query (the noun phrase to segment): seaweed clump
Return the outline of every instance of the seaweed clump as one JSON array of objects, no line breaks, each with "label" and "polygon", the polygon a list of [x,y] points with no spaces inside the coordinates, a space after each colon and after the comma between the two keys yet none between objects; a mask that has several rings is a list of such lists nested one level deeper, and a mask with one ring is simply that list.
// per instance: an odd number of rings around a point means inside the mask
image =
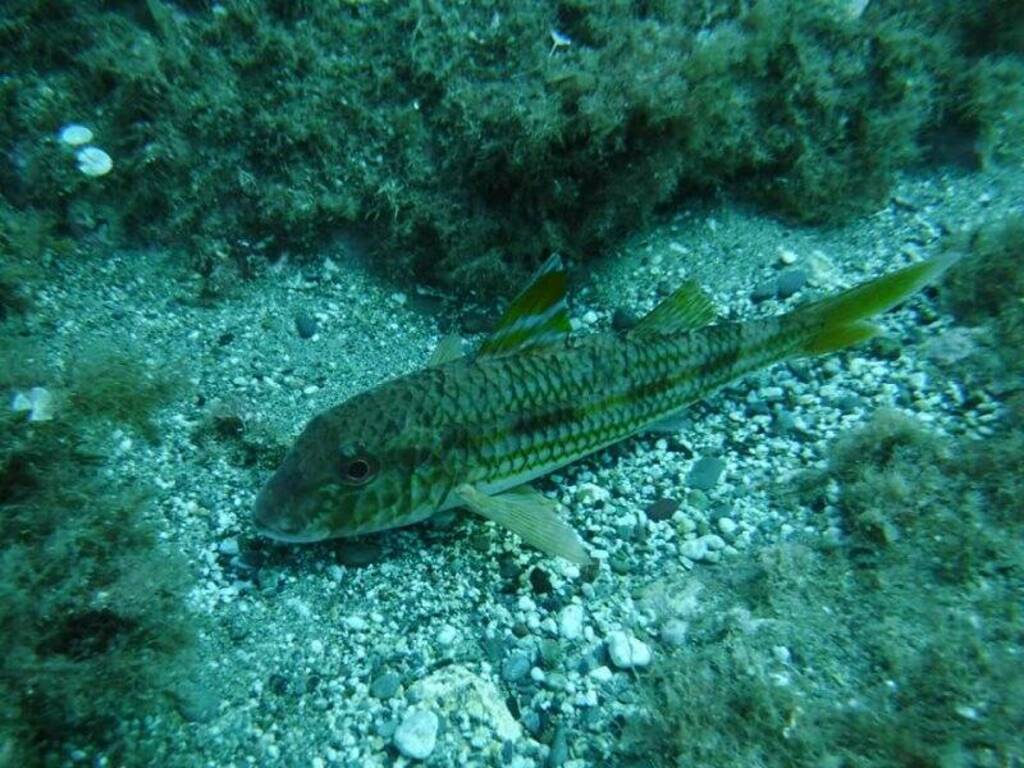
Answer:
[{"label": "seaweed clump", "polygon": [[[67,231],[94,238],[141,237],[173,246],[203,276],[234,269],[247,276],[266,258],[309,257],[367,232],[376,244],[374,261],[392,273],[500,292],[554,249],[580,259],[598,255],[682,195],[726,189],[788,216],[818,222],[846,218],[883,202],[894,174],[956,135],[973,162],[1017,162],[1021,157],[1019,116],[1024,110],[1024,67],[1018,53],[1022,11],[991,0],[968,2],[800,2],[796,0],[615,2],[475,3],[194,3],[12,0],[0,25],[0,143],[17,162],[0,167],[0,188],[10,206],[46,211]],[[61,127],[71,121],[86,123],[116,164],[103,178],[88,178],[75,169],[74,151],[56,138]]]},{"label": "seaweed clump", "polygon": [[704,578],[700,601],[683,618],[689,623],[684,646],[666,653],[647,676],[640,718],[621,740],[625,766],[825,765],[844,766],[1011,765],[1024,750],[1024,677],[1017,657],[1024,626],[1020,609],[1024,577],[1024,519],[1020,501],[1024,483],[1016,469],[1024,458],[1024,439],[1009,429],[984,442],[963,438],[952,444],[903,414],[883,410],[862,429],[836,442],[830,467],[804,484],[804,500],[816,505],[828,483],[846,532],[838,541],[806,536],[765,548],[750,565],[738,564]]},{"label": "seaweed clump", "polygon": [[[149,515],[149,493],[137,481],[107,472],[100,426],[126,423],[144,428],[153,409],[163,401],[151,392],[126,411],[124,404],[112,405],[125,393],[94,390],[98,377],[75,378],[58,396],[52,418],[33,421],[28,413],[4,408],[0,413],[0,631],[5,647],[0,663],[0,750],[11,765],[66,765],[74,753],[137,763],[144,759],[146,747],[138,723],[161,704],[166,691],[185,673],[193,623],[182,602],[191,582],[183,558],[160,542],[156,525]],[[13,336],[0,353],[0,388],[6,392],[59,379],[54,368],[38,357],[29,336]],[[132,359],[94,348],[85,362],[101,364],[133,392],[145,385],[146,376]]]}]

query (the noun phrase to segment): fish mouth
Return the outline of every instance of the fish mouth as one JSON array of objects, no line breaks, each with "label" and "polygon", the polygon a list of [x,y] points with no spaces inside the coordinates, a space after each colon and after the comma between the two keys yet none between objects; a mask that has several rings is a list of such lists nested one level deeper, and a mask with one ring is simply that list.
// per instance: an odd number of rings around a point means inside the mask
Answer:
[{"label": "fish mouth", "polygon": [[311,526],[289,511],[289,505],[281,503],[279,489],[273,479],[258,494],[254,503],[252,521],[254,527],[259,534],[274,540],[286,543],[311,543],[329,538],[327,529],[321,526]]}]

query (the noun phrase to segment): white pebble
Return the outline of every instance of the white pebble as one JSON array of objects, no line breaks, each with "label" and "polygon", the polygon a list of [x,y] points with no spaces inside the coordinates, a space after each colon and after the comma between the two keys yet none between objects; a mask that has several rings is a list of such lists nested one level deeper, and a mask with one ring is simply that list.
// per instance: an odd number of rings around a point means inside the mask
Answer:
[{"label": "white pebble", "polygon": [[401,754],[407,758],[422,760],[427,758],[435,749],[439,721],[438,717],[431,710],[413,709],[407,713],[394,733],[394,744]]},{"label": "white pebble", "polygon": [[583,316],[583,322],[590,325],[597,323],[598,319],[598,315],[592,310],[588,310]]},{"label": "white pebble", "polygon": [[576,640],[581,636],[583,628],[584,614],[584,610],[582,606],[578,604],[568,604],[560,613],[558,619],[558,625],[561,636],[567,640]]},{"label": "white pebble", "polygon": [[439,631],[437,637],[437,641],[440,646],[445,647],[449,646],[456,640],[458,633],[456,629],[450,625],[444,625]]},{"label": "white pebble", "polygon": [[613,677],[613,673],[610,668],[604,665],[592,669],[589,673],[589,676],[599,683],[609,682]]},{"label": "white pebble", "polygon": [[707,555],[708,549],[707,542],[702,538],[697,538],[684,541],[679,548],[679,552],[681,556],[694,561],[703,561]]},{"label": "white pebble", "polygon": [[103,150],[94,146],[87,146],[78,150],[75,154],[77,161],[79,170],[86,175],[92,177],[97,177],[105,175],[111,171],[113,166],[112,158]]},{"label": "white pebble", "polygon": [[731,536],[736,531],[737,523],[728,517],[722,517],[718,519],[717,524],[720,532],[725,536]]},{"label": "white pebble", "polygon": [[788,248],[780,247],[779,250],[779,262],[784,265],[793,265],[798,259],[798,254]]},{"label": "white pebble", "polygon": [[87,126],[72,123],[64,126],[59,133],[59,140],[66,145],[72,147],[77,147],[87,144],[93,140],[93,133]]},{"label": "white pebble", "polygon": [[51,393],[43,387],[34,387],[27,392],[19,391],[15,392],[11,407],[13,411],[18,412],[29,411],[29,421],[49,421],[53,419],[54,401]]},{"label": "white pebble", "polygon": [[644,667],[650,664],[652,657],[650,649],[647,645],[638,639],[621,631],[612,631],[607,637],[608,651],[610,659],[615,666],[621,669],[629,669],[639,667]]}]

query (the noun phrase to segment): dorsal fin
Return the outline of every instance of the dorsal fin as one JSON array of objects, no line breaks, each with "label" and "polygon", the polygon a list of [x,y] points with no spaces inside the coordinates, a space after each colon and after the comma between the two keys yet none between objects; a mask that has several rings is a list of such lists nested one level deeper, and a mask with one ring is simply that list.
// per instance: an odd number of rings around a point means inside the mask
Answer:
[{"label": "dorsal fin", "polygon": [[628,332],[627,337],[635,339],[674,334],[703,327],[711,323],[715,316],[714,305],[695,280],[688,280],[644,317]]},{"label": "dorsal fin", "polygon": [[565,341],[570,331],[570,325],[565,297],[567,282],[567,277],[559,254],[553,254],[537,271],[528,285],[512,302],[492,333],[482,344],[478,351],[478,357],[495,357],[554,345]]}]

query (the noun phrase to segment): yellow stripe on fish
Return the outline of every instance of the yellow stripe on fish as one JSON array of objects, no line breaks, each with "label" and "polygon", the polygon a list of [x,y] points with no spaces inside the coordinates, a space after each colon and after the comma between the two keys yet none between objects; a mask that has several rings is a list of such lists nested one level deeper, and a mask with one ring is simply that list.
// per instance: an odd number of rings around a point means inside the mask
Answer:
[{"label": "yellow stripe on fish", "polygon": [[913,265],[775,318],[715,324],[712,304],[693,282],[686,283],[625,334],[602,334],[571,340],[565,299],[566,275],[557,254],[543,265],[526,289],[515,298],[493,333],[471,357],[462,356],[458,339],[443,339],[427,368],[378,385],[314,417],[255,500],[254,523],[261,532],[280,541],[305,542],[359,534],[412,524],[448,508],[464,507],[511,530],[542,551],[581,563],[589,560],[582,540],[557,514],[555,503],[526,486],[530,481],[674,417],[689,404],[749,372],[792,357],[827,353],[868,339],[879,331],[867,319],[892,307],[941,274],[954,260],[946,256]]}]

